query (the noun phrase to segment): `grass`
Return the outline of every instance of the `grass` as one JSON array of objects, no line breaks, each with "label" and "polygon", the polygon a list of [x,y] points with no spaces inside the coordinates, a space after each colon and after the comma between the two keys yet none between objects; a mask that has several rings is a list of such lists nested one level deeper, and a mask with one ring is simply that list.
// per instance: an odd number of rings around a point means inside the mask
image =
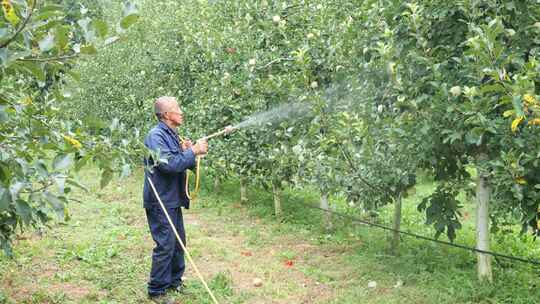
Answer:
[{"label": "grass", "polygon": [[[284,217],[279,221],[274,218],[271,193],[250,187],[248,204],[239,204],[238,181],[232,180],[221,185],[219,192],[206,186],[192,209],[185,212],[189,248],[201,271],[222,303],[536,303],[540,297],[540,271],[532,266],[504,261],[494,264],[494,283],[481,285],[475,278],[475,254],[407,237],[402,238],[399,257],[388,254],[389,233],[334,217],[334,229],[330,233],[324,229],[320,212],[302,207],[307,203],[315,203],[318,199],[310,189],[287,189],[283,194]],[[43,227],[39,232],[25,232],[16,241],[13,260],[0,256],[0,303],[150,303],[146,297],[146,283],[151,260],[152,244],[140,198],[142,179],[140,172],[124,180],[117,180],[103,190],[98,190],[97,173],[89,169],[81,177],[92,190],[88,193],[77,193],[78,198],[84,203],[71,203],[71,221],[57,222],[50,228]],[[493,237],[493,250],[533,258],[540,257],[540,244],[530,238],[501,234]],[[431,236],[434,232],[423,224],[424,219],[415,209],[418,198],[433,190],[433,185],[426,181],[417,187],[416,193],[404,201],[404,229]],[[187,273],[189,296],[175,296],[184,303],[211,303],[189,264]],[[474,245],[472,204],[465,202],[465,212],[470,214],[458,236],[456,243]],[[391,217],[392,207],[381,210],[378,220],[386,223]],[[339,200],[335,199],[338,210],[358,215]],[[261,288],[253,285],[255,277],[263,281]],[[377,282],[377,288],[367,288],[370,281]]]}]

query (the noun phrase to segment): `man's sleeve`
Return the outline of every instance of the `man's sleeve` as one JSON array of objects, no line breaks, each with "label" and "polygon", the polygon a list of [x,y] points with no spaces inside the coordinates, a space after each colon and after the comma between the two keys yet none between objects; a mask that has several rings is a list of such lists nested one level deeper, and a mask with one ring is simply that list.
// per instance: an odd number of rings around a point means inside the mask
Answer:
[{"label": "man's sleeve", "polygon": [[[189,170],[194,171],[196,168],[196,161],[194,161],[192,165],[188,167]],[[192,151],[190,147],[189,149],[187,149],[183,152]]]},{"label": "man's sleeve", "polygon": [[147,138],[146,145],[148,148],[154,151],[160,151],[160,159],[167,159],[167,163],[163,162],[158,162],[158,170],[169,173],[179,173],[195,166],[195,155],[191,149],[187,149],[186,151],[181,151],[180,149],[174,150],[169,149],[164,138],[162,134],[157,133],[153,133]]}]

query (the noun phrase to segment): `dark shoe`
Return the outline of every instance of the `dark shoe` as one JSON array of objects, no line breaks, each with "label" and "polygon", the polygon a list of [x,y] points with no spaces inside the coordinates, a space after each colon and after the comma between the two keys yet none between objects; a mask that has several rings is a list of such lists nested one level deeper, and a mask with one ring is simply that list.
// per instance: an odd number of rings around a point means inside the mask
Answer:
[{"label": "dark shoe", "polygon": [[182,281],[179,285],[173,286],[169,286],[167,289],[168,292],[172,292],[181,294],[185,295],[189,295],[190,294],[189,291],[186,290],[186,287],[184,283]]},{"label": "dark shoe", "polygon": [[161,304],[174,304],[178,303],[176,301],[165,294],[160,294],[158,295],[149,295],[150,300],[156,303]]}]

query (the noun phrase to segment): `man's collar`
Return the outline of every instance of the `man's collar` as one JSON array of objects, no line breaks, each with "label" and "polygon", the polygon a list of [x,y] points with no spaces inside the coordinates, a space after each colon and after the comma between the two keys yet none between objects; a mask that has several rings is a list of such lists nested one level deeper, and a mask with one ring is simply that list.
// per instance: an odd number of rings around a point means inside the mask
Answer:
[{"label": "man's collar", "polygon": [[177,135],[178,135],[178,134],[176,130],[171,128],[166,124],[163,121],[159,121],[158,126],[159,127],[169,132],[172,132],[172,134]]}]

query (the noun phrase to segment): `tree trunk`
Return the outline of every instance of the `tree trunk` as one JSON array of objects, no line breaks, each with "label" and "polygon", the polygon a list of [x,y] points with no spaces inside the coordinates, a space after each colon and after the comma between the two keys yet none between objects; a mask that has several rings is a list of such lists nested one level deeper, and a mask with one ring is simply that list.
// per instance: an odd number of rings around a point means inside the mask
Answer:
[{"label": "tree trunk", "polygon": [[[476,237],[477,249],[488,251],[490,250],[489,229],[489,207],[490,191],[487,178],[479,168],[478,172],[478,176],[476,194],[477,203],[476,216]],[[480,281],[492,281],[491,257],[487,254],[477,253],[477,265],[478,277]]]},{"label": "tree trunk", "polygon": [[276,217],[280,218],[282,213],[281,204],[281,183],[279,183],[275,181],[272,182],[274,200],[275,214]]},{"label": "tree trunk", "polygon": [[324,216],[324,221],[325,229],[330,232],[333,228],[332,221],[332,216],[330,212],[327,212],[331,209],[329,209],[328,196],[326,193],[321,192],[320,201],[320,208],[326,211],[323,216]]},{"label": "tree trunk", "polygon": [[401,195],[398,195],[394,202],[394,209],[393,228],[394,230],[391,242],[391,252],[393,255],[397,255],[398,253],[399,246],[400,242],[400,233],[396,231],[400,229],[401,225],[402,213],[402,200]]},{"label": "tree trunk", "polygon": [[219,190],[220,182],[219,178],[215,177],[214,179],[213,190],[214,192],[218,192]]},{"label": "tree trunk", "polygon": [[248,201],[247,194],[247,189],[246,182],[244,178],[240,178],[240,201],[241,203],[245,203]]}]

